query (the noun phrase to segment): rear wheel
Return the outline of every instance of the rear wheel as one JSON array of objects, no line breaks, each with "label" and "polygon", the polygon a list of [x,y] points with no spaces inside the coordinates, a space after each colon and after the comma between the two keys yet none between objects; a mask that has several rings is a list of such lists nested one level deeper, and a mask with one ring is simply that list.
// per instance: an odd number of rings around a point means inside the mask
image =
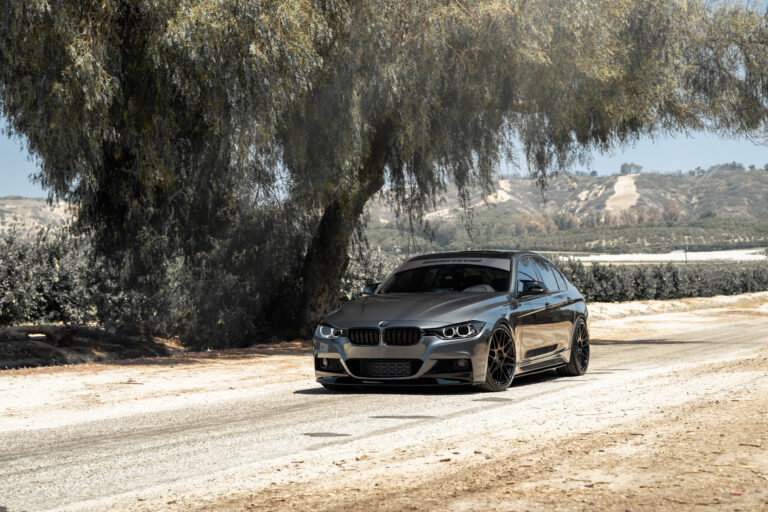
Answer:
[{"label": "rear wheel", "polygon": [[574,329],[573,338],[572,338],[570,359],[568,364],[558,369],[558,373],[563,376],[579,376],[584,374],[587,370],[589,364],[590,354],[590,350],[589,339],[585,323],[583,319],[579,319]]},{"label": "rear wheel", "polygon": [[494,330],[489,343],[489,351],[485,382],[479,385],[482,390],[495,392],[506,390],[511,384],[514,376],[516,361],[515,349],[511,333],[505,325],[499,325]]}]

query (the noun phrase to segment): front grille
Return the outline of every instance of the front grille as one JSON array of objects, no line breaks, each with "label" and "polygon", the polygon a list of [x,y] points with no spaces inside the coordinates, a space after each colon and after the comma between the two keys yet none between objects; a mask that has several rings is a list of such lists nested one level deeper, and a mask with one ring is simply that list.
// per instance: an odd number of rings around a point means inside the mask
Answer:
[{"label": "front grille", "polygon": [[418,343],[421,337],[421,330],[418,328],[403,327],[405,328],[394,327],[396,328],[389,328],[384,331],[384,342],[388,345],[396,345],[400,346],[407,345],[413,345]]},{"label": "front grille", "polygon": [[357,345],[379,345],[379,329],[372,329],[358,328],[349,330],[348,337],[351,343]]},{"label": "front grille", "polygon": [[413,375],[417,372],[421,365],[421,360],[399,359],[349,359],[347,364],[352,372],[358,376],[367,378],[408,377]]}]

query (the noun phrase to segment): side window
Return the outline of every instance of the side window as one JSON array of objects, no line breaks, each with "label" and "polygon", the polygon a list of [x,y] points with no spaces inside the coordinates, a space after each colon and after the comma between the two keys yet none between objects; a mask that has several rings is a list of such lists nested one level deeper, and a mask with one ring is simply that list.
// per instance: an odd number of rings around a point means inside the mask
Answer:
[{"label": "side window", "polygon": [[523,281],[537,281],[538,279],[531,257],[525,257],[518,261],[517,278],[517,289],[518,293],[523,292]]},{"label": "side window", "polygon": [[559,287],[555,279],[555,277],[551,267],[547,262],[541,259],[535,258],[535,263],[540,275],[541,275],[543,282],[547,288],[551,292],[558,291]]},{"label": "side window", "polygon": [[561,284],[561,290],[565,290],[569,288],[569,283],[559,270],[553,267],[554,272],[556,277]]}]

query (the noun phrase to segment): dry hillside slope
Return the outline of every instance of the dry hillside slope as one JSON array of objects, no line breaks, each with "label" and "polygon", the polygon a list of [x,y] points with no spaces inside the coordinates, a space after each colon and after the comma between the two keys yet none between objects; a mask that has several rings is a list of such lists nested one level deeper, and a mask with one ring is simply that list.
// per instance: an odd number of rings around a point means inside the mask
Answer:
[{"label": "dry hillside slope", "polygon": [[14,232],[22,236],[27,236],[36,232],[41,228],[63,226],[69,222],[70,216],[65,205],[61,203],[52,206],[42,199],[36,199],[13,197],[2,197],[0,201],[0,234],[6,234]]},{"label": "dry hillside slope", "polygon": [[[552,180],[545,191],[540,191],[533,180],[522,178],[510,178],[496,181],[494,193],[485,195],[475,190],[469,203],[477,210],[497,210],[502,213],[581,216],[590,211],[615,213],[631,208],[658,208],[662,210],[671,203],[678,207],[681,219],[714,216],[732,216],[768,219],[768,171],[716,170],[700,176],[648,174],[640,174],[613,176],[561,176]],[[443,203],[427,217],[434,219],[459,217],[460,209],[455,186],[449,185]],[[386,202],[386,192],[369,208],[374,225],[380,218],[386,223],[394,220]]]},{"label": "dry hillside slope", "polygon": [[618,177],[614,185],[614,193],[610,196],[606,202],[606,211],[610,213],[617,213],[625,210],[637,204],[639,196],[635,183],[636,174],[626,175]]}]

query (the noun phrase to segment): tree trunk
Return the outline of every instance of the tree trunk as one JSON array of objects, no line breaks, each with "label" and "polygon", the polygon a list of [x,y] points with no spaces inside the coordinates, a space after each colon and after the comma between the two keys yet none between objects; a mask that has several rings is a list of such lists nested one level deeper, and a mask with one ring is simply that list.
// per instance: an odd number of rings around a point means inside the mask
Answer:
[{"label": "tree trunk", "polygon": [[388,128],[378,129],[371,146],[370,152],[359,171],[351,190],[339,192],[326,206],[316,232],[313,237],[304,260],[303,271],[303,296],[301,316],[305,333],[310,335],[314,328],[337,302],[339,283],[349,263],[348,246],[355,227],[369,199],[381,189],[384,184],[384,169],[386,164]]}]

